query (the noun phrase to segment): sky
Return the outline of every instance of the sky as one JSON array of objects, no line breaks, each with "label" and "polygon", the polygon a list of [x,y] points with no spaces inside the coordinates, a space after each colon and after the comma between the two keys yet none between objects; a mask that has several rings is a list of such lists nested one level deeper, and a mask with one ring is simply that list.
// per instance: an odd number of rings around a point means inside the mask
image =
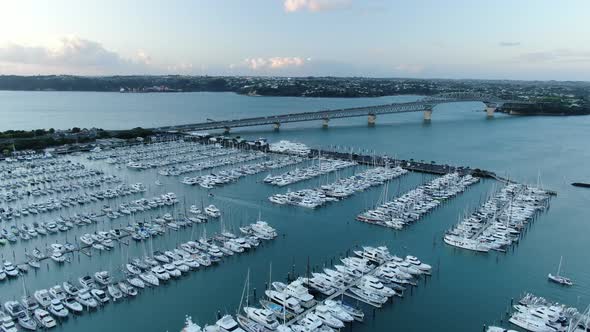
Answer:
[{"label": "sky", "polygon": [[0,0],[0,74],[36,75],[41,74],[107,75],[148,74],[306,76],[345,76],[549,80],[590,80],[590,0],[505,0],[483,1],[461,0],[126,0]]}]

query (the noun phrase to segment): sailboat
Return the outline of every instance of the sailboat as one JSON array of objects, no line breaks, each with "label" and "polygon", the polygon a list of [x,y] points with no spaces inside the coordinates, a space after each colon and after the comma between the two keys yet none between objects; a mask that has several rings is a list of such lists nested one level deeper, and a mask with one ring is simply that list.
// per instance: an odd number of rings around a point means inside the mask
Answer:
[{"label": "sailboat", "polygon": [[570,279],[560,275],[561,270],[562,260],[563,256],[562,258],[561,256],[556,276],[551,274],[550,272],[548,275],[548,279],[551,281],[562,285],[571,286],[573,285],[573,283]]}]

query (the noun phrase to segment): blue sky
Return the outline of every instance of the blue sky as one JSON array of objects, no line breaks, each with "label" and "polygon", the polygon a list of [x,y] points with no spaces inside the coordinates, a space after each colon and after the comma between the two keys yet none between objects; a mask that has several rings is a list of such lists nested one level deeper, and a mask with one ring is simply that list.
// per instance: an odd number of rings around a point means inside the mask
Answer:
[{"label": "blue sky", "polygon": [[85,75],[140,74],[278,75],[291,76],[309,75],[460,78],[590,80],[590,0],[514,0],[510,1],[424,0],[405,1],[385,0],[141,0],[84,0],[2,1],[0,15],[0,74],[81,74]]}]

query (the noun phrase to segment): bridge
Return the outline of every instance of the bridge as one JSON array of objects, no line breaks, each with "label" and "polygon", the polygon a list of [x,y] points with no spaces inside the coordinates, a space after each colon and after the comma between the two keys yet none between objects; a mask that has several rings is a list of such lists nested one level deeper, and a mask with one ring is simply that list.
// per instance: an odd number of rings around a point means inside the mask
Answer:
[{"label": "bridge", "polygon": [[317,111],[247,118],[232,120],[210,121],[199,123],[156,128],[156,130],[163,131],[200,131],[218,129],[224,129],[225,133],[229,133],[231,128],[255,126],[268,125],[272,125],[276,131],[284,123],[311,121],[322,121],[323,127],[328,127],[329,121],[333,119],[367,116],[369,126],[375,126],[377,115],[388,114],[414,112],[424,112],[424,121],[431,121],[433,109],[435,105],[444,103],[465,102],[474,101],[483,102],[486,106],[486,113],[488,117],[493,117],[496,108],[506,103],[526,103],[519,101],[507,101],[491,95],[476,93],[470,93],[454,92],[430,96],[414,102],[385,104],[381,105]]}]

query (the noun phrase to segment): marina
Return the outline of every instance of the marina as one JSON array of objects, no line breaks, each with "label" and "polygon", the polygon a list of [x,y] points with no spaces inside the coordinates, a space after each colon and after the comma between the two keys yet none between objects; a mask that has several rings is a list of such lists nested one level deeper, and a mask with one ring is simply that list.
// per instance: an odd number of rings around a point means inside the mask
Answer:
[{"label": "marina", "polygon": [[[449,314],[450,306],[438,299],[460,298],[466,308],[488,307],[499,301],[474,285],[485,283],[503,295],[502,301],[521,290],[525,281],[534,290],[548,288],[562,303],[577,301],[560,296],[584,289],[585,281],[580,275],[575,251],[549,253],[535,245],[550,231],[571,226],[553,220],[563,214],[566,199],[561,197],[564,187],[543,171],[544,186],[531,185],[554,197],[549,188],[559,190],[560,198],[536,213],[521,232],[520,240],[502,248],[505,253],[486,260],[443,243],[445,233],[505,187],[522,179],[529,183],[538,182],[531,172],[517,167],[507,174],[501,164],[474,162],[472,167],[466,166],[470,159],[457,157],[462,151],[454,151],[447,158],[430,149],[426,160],[409,160],[408,156],[424,157],[396,145],[401,152],[392,150],[372,139],[379,152],[349,146],[366,146],[367,142],[347,140],[343,135],[340,142],[323,145],[317,138],[349,130],[335,126],[326,131],[319,131],[301,140],[299,130],[270,134],[269,148],[213,135],[217,143],[207,138],[168,136],[155,143],[137,142],[119,147],[104,146],[88,153],[47,156],[36,156],[0,163],[5,169],[19,169],[20,176],[12,175],[4,181],[15,188],[3,187],[0,192],[14,194],[8,201],[0,201],[0,206],[21,209],[29,204],[85,195],[141,183],[145,191],[126,196],[94,200],[49,212],[16,216],[2,220],[0,227],[17,238],[14,242],[7,241],[0,249],[5,277],[0,283],[3,303],[13,301],[21,302],[23,281],[33,301],[35,290],[45,289],[53,300],[50,289],[65,282],[81,288],[78,278],[89,276],[96,285],[95,273],[107,271],[117,289],[109,286],[99,289],[111,300],[89,314],[72,314],[75,303],[67,296],[60,304],[71,312],[66,320],[58,316],[59,310],[43,309],[61,331],[105,329],[104,319],[116,319],[129,329],[152,329],[141,318],[147,313],[171,319],[154,323],[158,330],[179,330],[183,315],[188,314],[201,326],[224,318],[216,312],[231,314],[237,325],[256,326],[235,314],[246,271],[251,271],[251,298],[250,306],[273,311],[279,323],[294,320],[289,326],[318,322],[313,315],[326,317],[344,309],[325,299],[342,291],[325,287],[324,283],[335,278],[344,264],[340,259],[357,255],[349,247],[360,243],[386,245],[405,262],[415,256],[432,264],[432,276],[406,280],[394,275],[395,283],[384,283],[380,275],[392,277],[390,269],[376,271],[362,282],[364,287],[377,279],[396,293],[376,311],[379,299],[353,287],[332,300],[353,309],[361,309],[365,317],[362,323],[342,321],[346,330],[371,331],[398,324],[402,330],[415,331],[435,327],[425,320],[407,321],[423,308],[436,309],[431,315]],[[238,235],[260,214],[280,230],[276,241],[264,243],[265,250],[246,250],[240,255],[225,256],[222,264],[212,264],[198,273],[182,272],[183,265],[163,267],[178,259],[160,263],[153,274],[182,273],[177,282],[161,282],[160,286],[140,288],[131,284],[126,274],[136,270],[131,262],[142,264],[144,257],[163,259],[191,247],[186,243],[204,238],[214,240],[220,251],[239,250],[235,243],[225,245],[215,240],[224,232]],[[362,211],[373,210],[447,174],[457,178],[438,189],[437,206],[420,215],[419,221],[399,232],[386,231],[352,220]],[[268,287],[268,261],[272,261],[274,279],[289,284],[300,276],[321,306],[302,316],[284,309],[265,294],[272,284]],[[314,209],[282,208],[269,201],[268,197],[308,189],[318,189],[343,202]],[[281,186],[265,184],[265,177],[279,175],[316,164],[327,162],[353,162],[351,166]],[[533,247],[547,258],[548,264],[507,286],[501,275],[518,269],[514,262],[528,266],[520,257],[529,255]],[[446,321],[443,326],[460,331],[478,329],[486,319],[483,311],[469,309],[470,317],[463,321]],[[232,180],[209,188],[182,184],[182,178],[219,175]],[[575,286],[567,287],[548,281],[548,274],[570,277]],[[150,208],[146,207],[168,193],[174,193],[176,203]],[[400,172],[404,173],[374,185],[366,186],[387,170]],[[512,217],[525,210],[524,200],[513,201]],[[425,207],[425,196],[417,197],[409,209]],[[282,174],[273,161],[302,160],[286,165]],[[480,179],[459,190],[457,179]],[[34,228],[38,236],[23,240],[19,235]],[[368,170],[376,170],[360,182],[354,177]],[[65,176],[89,171],[96,174],[78,178]],[[464,298],[459,283],[476,296]],[[499,219],[504,222],[510,218],[509,205]],[[371,128],[371,135],[380,135],[384,128]],[[55,248],[64,249],[63,254],[52,257]],[[290,140],[273,146],[273,139]],[[198,164],[194,171],[177,174]],[[560,255],[564,255],[564,264],[559,270]],[[248,135],[258,142],[260,133]],[[221,292],[210,285],[224,285]],[[28,316],[38,323],[34,311]],[[470,268],[481,270],[475,277]],[[242,309],[240,315],[252,321]],[[104,298],[102,293],[94,292],[98,298]],[[11,321],[21,330],[17,320]],[[438,130],[433,126],[423,130]]]}]

